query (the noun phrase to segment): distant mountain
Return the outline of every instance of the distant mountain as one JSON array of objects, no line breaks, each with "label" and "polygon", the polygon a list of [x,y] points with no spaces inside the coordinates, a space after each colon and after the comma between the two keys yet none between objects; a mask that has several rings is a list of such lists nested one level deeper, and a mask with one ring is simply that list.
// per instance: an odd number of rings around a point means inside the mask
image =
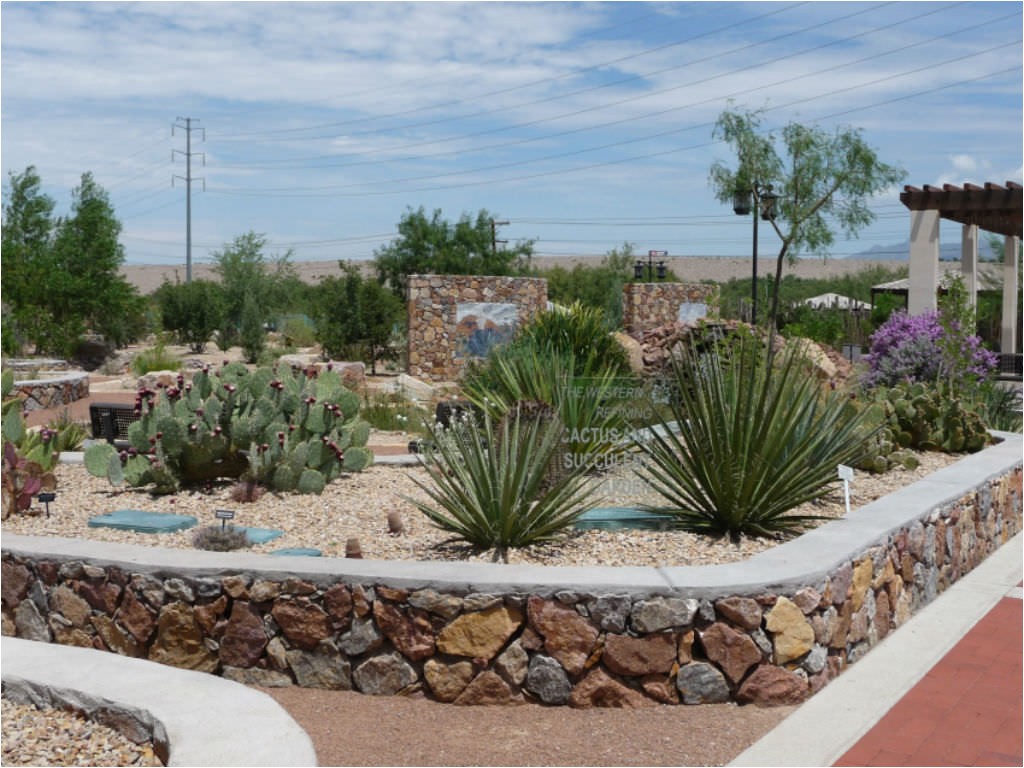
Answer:
[{"label": "distant mountain", "polygon": [[[909,261],[909,240],[899,244],[875,246],[847,257],[848,258],[866,259],[882,261]],[[958,240],[954,242],[940,242],[940,261],[959,261],[961,256],[960,243]],[[991,249],[986,239],[979,238],[979,259],[983,261],[990,260],[995,261],[999,258]]]}]

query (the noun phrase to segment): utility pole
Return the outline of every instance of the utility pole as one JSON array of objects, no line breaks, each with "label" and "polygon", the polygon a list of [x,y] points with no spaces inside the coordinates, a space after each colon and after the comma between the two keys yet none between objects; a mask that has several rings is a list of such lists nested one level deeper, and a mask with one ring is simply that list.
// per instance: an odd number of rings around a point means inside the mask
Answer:
[{"label": "utility pole", "polygon": [[508,240],[496,240],[496,230],[497,226],[504,226],[509,225],[510,221],[496,221],[493,217],[490,220],[492,239],[492,255],[496,256],[497,250],[497,244],[507,244]]},{"label": "utility pole", "polygon": [[[193,128],[192,121],[198,122],[198,119],[187,117],[177,117],[175,122],[172,126],[172,137],[176,128],[183,128],[186,135],[186,149],[183,153],[179,150],[172,150],[172,164],[176,154],[184,154],[186,161],[186,173],[185,177],[172,175],[172,188],[176,178],[185,181],[186,187],[186,283],[190,283],[192,278],[191,225],[191,186],[193,179],[191,173],[191,160],[193,154],[198,154],[202,156],[203,165],[205,166],[205,153],[192,153],[191,148],[191,135],[193,130],[201,130],[205,141],[205,128]],[[202,178],[203,188],[205,192],[205,178]]]}]

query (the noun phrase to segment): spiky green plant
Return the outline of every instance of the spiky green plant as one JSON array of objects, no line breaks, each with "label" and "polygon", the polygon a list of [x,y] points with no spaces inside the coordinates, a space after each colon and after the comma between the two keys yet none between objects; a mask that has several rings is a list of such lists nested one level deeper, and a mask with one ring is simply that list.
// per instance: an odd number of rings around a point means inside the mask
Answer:
[{"label": "spiky green plant", "polygon": [[468,373],[462,386],[464,396],[498,422],[520,403],[542,403],[553,407],[566,429],[566,442],[573,456],[594,456],[621,450],[625,443],[629,426],[622,409],[629,401],[622,393],[632,388],[632,380],[623,378],[611,368],[596,368],[588,375],[576,375],[577,361],[572,352],[560,352],[550,347],[523,346],[497,350],[488,358],[486,374]]},{"label": "spiky green plant", "polygon": [[850,405],[845,395],[824,390],[813,376],[808,376],[796,349],[788,349],[769,360],[757,339],[744,339],[732,345],[726,357],[714,346],[702,354],[692,347],[673,364],[672,378],[678,387],[671,408],[675,424],[663,421],[660,429],[636,444],[649,461],[640,473],[669,503],[656,511],[674,515],[684,529],[735,538],[742,534],[758,536],[797,531],[817,516],[790,514],[791,510],[803,503],[823,496],[836,480],[837,464],[856,465],[864,449],[864,441],[873,435],[861,412]]},{"label": "spiky green plant", "polygon": [[514,418],[504,420],[498,428],[487,414],[479,425],[472,419],[457,422],[443,434],[433,430],[431,444],[422,458],[432,483],[416,481],[433,503],[408,498],[435,525],[480,548],[495,549],[496,559],[507,560],[507,549],[555,540],[585,511],[595,489],[586,476],[587,467],[573,467],[554,485],[548,485],[548,466],[563,440],[564,428],[557,420],[529,421]]}]

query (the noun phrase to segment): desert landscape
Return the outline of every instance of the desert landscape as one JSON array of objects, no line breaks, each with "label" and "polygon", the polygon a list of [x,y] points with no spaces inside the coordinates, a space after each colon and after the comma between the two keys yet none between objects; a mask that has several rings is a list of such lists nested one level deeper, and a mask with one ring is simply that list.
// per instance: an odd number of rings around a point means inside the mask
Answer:
[{"label": "desert landscape", "polygon": [[[664,260],[668,268],[686,282],[721,281],[749,276],[752,266],[751,259],[724,257],[669,257]],[[784,274],[807,278],[823,278],[853,274],[871,267],[895,268],[905,263],[897,260],[827,259],[809,257],[800,259],[795,265],[785,265]],[[144,295],[157,289],[164,280],[172,282],[185,280],[185,263],[178,265],[124,265],[120,272]],[[341,277],[341,270],[338,261],[292,261],[303,282],[316,283],[329,276]],[[531,262],[537,269],[544,270],[558,265],[571,270],[577,263],[597,267],[604,256],[557,257],[535,256]],[[210,279],[214,277],[212,265],[193,263],[193,279]],[[763,258],[758,260],[758,274],[763,276],[775,273],[775,259]],[[359,263],[368,274],[372,271],[372,262],[368,260]]]}]

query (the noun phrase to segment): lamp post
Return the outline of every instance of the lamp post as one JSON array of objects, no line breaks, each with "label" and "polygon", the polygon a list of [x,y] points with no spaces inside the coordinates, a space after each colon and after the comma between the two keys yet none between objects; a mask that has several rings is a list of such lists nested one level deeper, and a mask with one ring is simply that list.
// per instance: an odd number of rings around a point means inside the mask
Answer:
[{"label": "lamp post", "polygon": [[[760,218],[767,220],[772,220],[776,217],[775,202],[778,196],[773,193],[771,184],[763,187],[756,180],[750,189],[737,191],[733,197],[734,214],[744,216],[750,213],[755,207],[760,209]],[[751,325],[757,325],[758,237],[758,216],[756,212],[753,218],[752,251]]]},{"label": "lamp post", "polygon": [[664,260],[658,261],[655,266],[654,259],[657,257],[666,257],[669,252],[660,250],[649,250],[646,263],[641,259],[637,259],[634,266],[634,275],[635,279],[643,279],[645,267],[646,269],[649,281],[653,282],[656,273],[658,281],[664,279],[666,275],[666,268]]}]

